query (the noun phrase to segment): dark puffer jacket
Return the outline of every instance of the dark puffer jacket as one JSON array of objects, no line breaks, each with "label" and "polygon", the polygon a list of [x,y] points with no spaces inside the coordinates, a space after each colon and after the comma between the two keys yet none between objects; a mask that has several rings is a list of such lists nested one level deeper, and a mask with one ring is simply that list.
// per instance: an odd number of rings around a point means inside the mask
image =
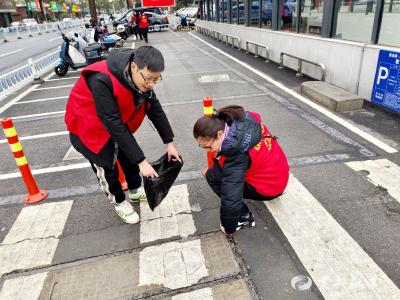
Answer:
[{"label": "dark puffer jacket", "polygon": [[238,223],[240,217],[243,200],[243,192],[245,180],[245,174],[251,164],[250,157],[248,151],[259,143],[261,139],[261,128],[259,123],[246,112],[246,119],[242,122],[233,122],[222,144],[220,153],[217,155],[226,157],[222,169],[222,182],[220,215],[221,223],[227,232],[234,232]]}]

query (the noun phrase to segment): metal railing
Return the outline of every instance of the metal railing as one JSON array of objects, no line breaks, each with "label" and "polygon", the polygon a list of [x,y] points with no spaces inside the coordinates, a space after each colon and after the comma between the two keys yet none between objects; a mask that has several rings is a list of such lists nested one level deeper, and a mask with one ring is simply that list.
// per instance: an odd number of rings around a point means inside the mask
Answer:
[{"label": "metal railing", "polygon": [[255,49],[254,53],[254,57],[256,57],[256,59],[259,55],[259,48],[264,48],[266,52],[265,61],[266,62],[268,63],[269,61],[269,47],[265,45],[251,41],[246,40],[246,53],[249,53],[249,44],[255,45],[254,46]]},{"label": "metal railing", "polygon": [[282,69],[284,68],[283,61],[283,57],[286,56],[293,58],[298,60],[298,64],[296,76],[299,77],[303,76],[302,71],[302,62],[305,62],[316,66],[321,68],[321,81],[325,81],[326,73],[326,69],[324,65],[325,64],[313,62],[306,59],[301,58],[297,56],[283,52],[280,55],[280,63],[278,68]]},{"label": "metal railing", "polygon": [[36,60],[29,59],[28,64],[10,72],[6,74],[0,76],[0,99],[4,97],[11,92],[31,82],[36,78],[48,71],[59,61],[59,51],[55,51],[43,57]]},{"label": "metal railing", "polygon": [[13,38],[20,39],[24,37],[33,37],[34,34],[40,35],[45,33],[49,33],[57,30],[57,24],[62,29],[72,28],[81,26],[84,22],[81,20],[75,20],[67,22],[56,22],[40,24],[27,26],[15,26],[3,28],[0,28],[0,40],[7,41]]},{"label": "metal railing", "polygon": [[[235,45],[234,41],[237,40],[238,42],[237,41],[238,46],[237,44],[237,48],[240,52],[241,48],[241,42],[240,38],[235,36],[226,34],[226,44],[229,45],[229,43],[232,47],[235,47]],[[230,44],[229,42],[229,38],[231,39],[232,43]]]}]

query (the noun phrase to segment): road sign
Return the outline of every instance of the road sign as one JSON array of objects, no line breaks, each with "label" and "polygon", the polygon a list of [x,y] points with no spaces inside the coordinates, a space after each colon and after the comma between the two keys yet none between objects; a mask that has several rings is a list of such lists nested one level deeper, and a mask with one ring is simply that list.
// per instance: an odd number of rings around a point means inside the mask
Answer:
[{"label": "road sign", "polygon": [[142,6],[145,7],[153,7],[151,6],[158,7],[171,7],[175,6],[175,0],[142,0]]},{"label": "road sign", "polygon": [[385,50],[380,50],[377,65],[373,89],[371,97],[371,101],[379,104],[398,112],[400,112],[400,52],[389,51]]}]

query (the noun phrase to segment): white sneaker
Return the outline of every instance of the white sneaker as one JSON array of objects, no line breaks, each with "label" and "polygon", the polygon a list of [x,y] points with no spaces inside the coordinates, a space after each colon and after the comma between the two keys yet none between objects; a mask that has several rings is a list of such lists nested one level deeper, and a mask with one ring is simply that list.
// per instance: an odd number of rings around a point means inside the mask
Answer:
[{"label": "white sneaker", "polygon": [[135,203],[143,202],[147,202],[147,197],[145,193],[137,191],[139,190],[137,189],[135,190],[128,190],[128,198],[130,202]]},{"label": "white sneaker", "polygon": [[140,220],[139,216],[135,211],[131,204],[126,200],[122,201],[124,202],[118,204],[117,202],[115,205],[115,209],[117,214],[125,223],[132,224],[138,223]]}]

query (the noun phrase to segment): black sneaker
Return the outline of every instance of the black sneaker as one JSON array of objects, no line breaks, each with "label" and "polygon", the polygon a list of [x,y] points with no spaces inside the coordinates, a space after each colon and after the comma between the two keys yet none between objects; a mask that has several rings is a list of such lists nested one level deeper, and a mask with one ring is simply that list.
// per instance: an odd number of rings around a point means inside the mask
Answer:
[{"label": "black sneaker", "polygon": [[253,214],[249,211],[249,215],[247,217],[241,216],[238,222],[238,226],[237,226],[236,230],[238,230],[246,228],[254,227],[255,225],[255,219]]}]

